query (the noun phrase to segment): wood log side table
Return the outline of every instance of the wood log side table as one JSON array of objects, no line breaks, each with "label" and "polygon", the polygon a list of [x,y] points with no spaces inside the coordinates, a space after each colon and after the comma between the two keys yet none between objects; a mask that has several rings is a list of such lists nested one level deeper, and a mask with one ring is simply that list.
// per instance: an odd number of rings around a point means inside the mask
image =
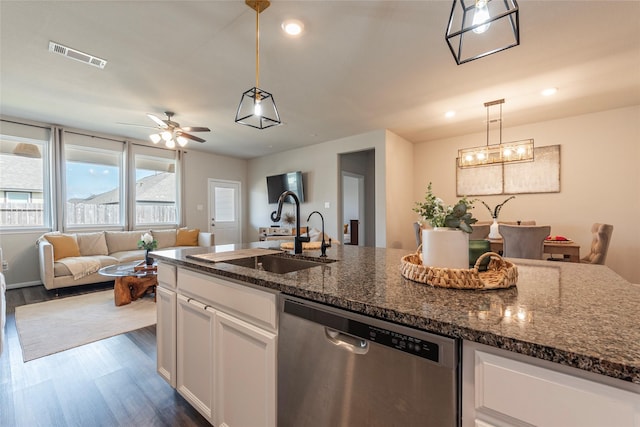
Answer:
[{"label": "wood log side table", "polygon": [[150,290],[155,293],[155,288],[157,284],[157,265],[149,266],[142,266],[140,261],[136,261],[132,263],[115,265],[104,267],[99,270],[99,274],[106,276],[115,277],[114,292],[114,302],[116,306],[120,306],[128,304],[143,296]]}]

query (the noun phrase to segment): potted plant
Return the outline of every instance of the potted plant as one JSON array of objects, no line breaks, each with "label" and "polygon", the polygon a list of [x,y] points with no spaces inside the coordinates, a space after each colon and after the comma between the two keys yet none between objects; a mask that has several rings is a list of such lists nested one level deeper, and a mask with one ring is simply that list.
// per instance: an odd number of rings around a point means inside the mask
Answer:
[{"label": "potted plant", "polygon": [[470,211],[473,207],[474,200],[470,200],[465,197],[461,198],[455,205],[445,205],[443,200],[433,195],[432,184],[430,182],[423,202],[416,202],[415,211],[434,228],[422,230],[422,252],[424,265],[449,268],[469,268],[469,235],[472,231],[472,224],[478,221],[472,215]]},{"label": "potted plant", "polygon": [[157,240],[155,240],[151,234],[147,232],[143,234],[138,242],[138,248],[145,249],[145,265],[153,265],[154,259],[149,256],[149,252],[157,247]]},{"label": "potted plant", "polygon": [[510,200],[515,198],[515,196],[511,196],[498,205],[497,204],[493,210],[486,202],[482,201],[481,202],[489,211],[492,217],[493,221],[490,227],[490,232],[488,237],[491,239],[499,239],[502,237],[499,233],[498,217],[501,210],[504,205]]}]

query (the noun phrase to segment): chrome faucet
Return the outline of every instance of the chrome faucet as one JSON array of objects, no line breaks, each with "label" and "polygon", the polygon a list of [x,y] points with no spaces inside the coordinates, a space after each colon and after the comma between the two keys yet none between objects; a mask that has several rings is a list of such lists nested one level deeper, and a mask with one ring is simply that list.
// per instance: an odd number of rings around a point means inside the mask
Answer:
[{"label": "chrome faucet", "polygon": [[281,217],[282,208],[284,201],[287,197],[291,197],[294,201],[296,206],[296,234],[294,238],[294,254],[302,254],[302,242],[310,242],[310,236],[305,237],[301,236],[300,229],[300,202],[297,196],[294,192],[290,191],[284,191],[280,196],[278,200],[278,206],[277,211],[272,212],[271,216],[271,220],[275,222],[280,221]]},{"label": "chrome faucet", "polygon": [[[309,220],[314,213],[318,214],[321,218],[322,226],[322,232],[321,249],[321,253],[320,257],[326,257],[326,248],[331,247],[331,239],[329,239],[329,243],[326,243],[324,238],[325,234],[325,230],[324,221],[323,215],[318,211],[314,211],[309,214],[309,215],[307,219],[307,223]],[[307,235],[309,234],[308,227],[307,229]]]}]

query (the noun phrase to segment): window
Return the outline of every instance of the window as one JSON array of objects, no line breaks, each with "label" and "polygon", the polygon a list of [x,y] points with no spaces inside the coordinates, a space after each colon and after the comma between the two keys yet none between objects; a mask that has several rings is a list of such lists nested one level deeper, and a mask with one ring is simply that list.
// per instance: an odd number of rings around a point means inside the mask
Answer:
[{"label": "window", "polygon": [[134,148],[135,152],[135,219],[136,225],[168,224],[177,225],[177,193],[175,152],[139,146]]},{"label": "window", "polygon": [[2,120],[2,135],[0,135],[0,227],[4,229],[25,228],[41,228],[50,226],[50,209],[49,196],[50,192],[49,155],[49,129],[40,127],[24,125]]},{"label": "window", "polygon": [[11,202],[16,203],[27,203],[31,202],[31,193],[27,192],[7,191],[5,192],[6,198],[6,202],[11,203]]},{"label": "window", "polygon": [[[124,144],[107,140],[99,140],[99,144],[91,138],[85,137],[87,141],[82,141],[83,135],[71,134],[65,134],[64,153],[65,188],[64,197],[65,227],[102,226],[124,225],[122,193],[121,189],[123,181],[123,174],[122,169]],[[103,146],[97,149],[97,145]]]}]

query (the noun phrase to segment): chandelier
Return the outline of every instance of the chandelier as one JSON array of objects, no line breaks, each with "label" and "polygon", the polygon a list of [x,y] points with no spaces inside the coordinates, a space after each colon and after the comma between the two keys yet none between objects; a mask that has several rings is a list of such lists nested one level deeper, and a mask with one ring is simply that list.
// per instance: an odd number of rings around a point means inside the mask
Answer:
[{"label": "chandelier", "polygon": [[[509,163],[532,161],[534,160],[534,139],[528,139],[502,143],[502,105],[506,101],[503,99],[483,103],[487,110],[487,141],[486,145],[472,148],[466,148],[458,150],[458,167],[464,168]],[[490,129],[490,125],[499,123],[499,144],[489,144]],[[495,119],[490,119],[490,107],[499,106],[499,118]]]}]

